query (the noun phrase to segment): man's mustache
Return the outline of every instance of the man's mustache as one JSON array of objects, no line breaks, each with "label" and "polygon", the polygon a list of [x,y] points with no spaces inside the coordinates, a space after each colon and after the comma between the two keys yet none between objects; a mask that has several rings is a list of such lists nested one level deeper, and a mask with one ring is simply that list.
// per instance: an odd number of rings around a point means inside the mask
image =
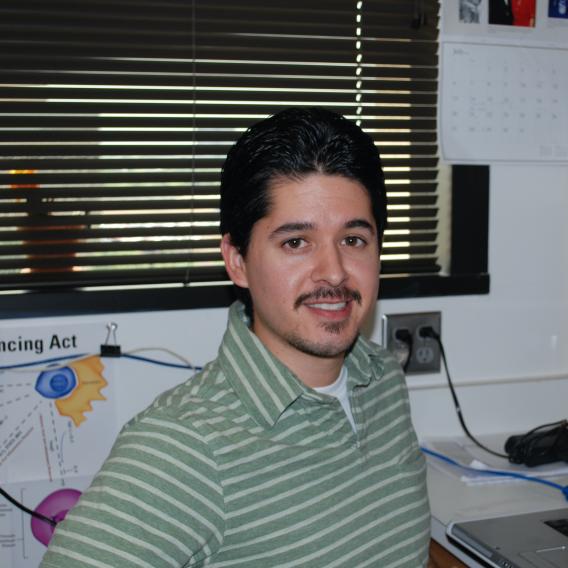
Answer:
[{"label": "man's mustache", "polygon": [[359,291],[342,286],[337,288],[321,287],[311,292],[300,295],[296,300],[293,308],[298,309],[301,305],[307,301],[315,301],[323,299],[334,299],[347,301],[352,300],[361,305],[362,297]]}]

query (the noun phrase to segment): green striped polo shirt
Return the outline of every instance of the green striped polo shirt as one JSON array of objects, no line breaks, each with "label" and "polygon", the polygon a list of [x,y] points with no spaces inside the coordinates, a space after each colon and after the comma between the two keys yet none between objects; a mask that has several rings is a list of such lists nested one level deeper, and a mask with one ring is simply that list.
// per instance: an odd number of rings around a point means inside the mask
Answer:
[{"label": "green striped polo shirt", "polygon": [[217,358],[189,381],[165,393],[124,427],[103,467],[75,507],[57,529],[41,566],[45,568],[110,567],[114,568],[211,567],[416,568],[427,565],[430,521],[425,482],[425,463],[411,424],[407,394],[401,368],[387,351],[359,337],[346,358],[349,397],[356,426],[355,433],[338,400],[305,386],[289,369],[279,362],[247,327],[241,303],[230,308],[229,323]]}]

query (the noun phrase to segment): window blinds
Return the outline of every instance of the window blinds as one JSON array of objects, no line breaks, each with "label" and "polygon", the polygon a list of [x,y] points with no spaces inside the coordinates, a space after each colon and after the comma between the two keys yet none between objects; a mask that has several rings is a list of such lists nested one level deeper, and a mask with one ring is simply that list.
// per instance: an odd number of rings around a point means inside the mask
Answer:
[{"label": "window blinds", "polygon": [[51,0],[4,0],[0,7],[0,153],[3,157],[0,178],[0,290],[7,291],[170,285],[207,285],[227,281],[219,251],[218,217],[220,169],[229,147],[249,125],[289,105],[326,106],[356,120],[374,137],[381,151],[389,196],[389,226],[384,240],[382,275],[434,274],[440,271],[437,240],[438,219],[436,113],[438,1],[384,0],[353,2],[346,0],[229,1],[207,0]]}]

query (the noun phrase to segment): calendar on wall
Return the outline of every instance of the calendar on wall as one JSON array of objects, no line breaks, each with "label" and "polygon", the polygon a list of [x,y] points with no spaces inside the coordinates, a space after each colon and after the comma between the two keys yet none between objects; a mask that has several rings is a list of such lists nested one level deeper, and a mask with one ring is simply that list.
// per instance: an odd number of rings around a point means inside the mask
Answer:
[{"label": "calendar on wall", "polygon": [[442,157],[450,162],[480,162],[519,161],[568,162],[568,50],[539,48],[496,46],[489,45],[445,42],[442,47],[442,73],[439,106],[439,129]]},{"label": "calendar on wall", "polygon": [[442,158],[452,163],[486,163],[503,162],[568,163],[568,43],[568,0],[442,0],[442,12],[438,114],[438,131]]}]

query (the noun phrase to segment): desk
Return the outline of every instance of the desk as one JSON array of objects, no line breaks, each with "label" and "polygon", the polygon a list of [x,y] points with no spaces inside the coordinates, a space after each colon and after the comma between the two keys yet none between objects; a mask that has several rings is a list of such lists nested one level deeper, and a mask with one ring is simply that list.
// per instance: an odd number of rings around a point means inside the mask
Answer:
[{"label": "desk", "polygon": [[467,566],[460,561],[432,538],[430,545],[428,568],[467,568]]},{"label": "desk", "polygon": [[[432,515],[432,538],[470,568],[482,568],[484,566],[447,540],[445,531],[448,524],[454,521],[555,509],[566,507],[566,501],[559,490],[539,484],[526,481],[511,481],[473,486],[465,484],[460,479],[443,472],[429,464],[427,478]],[[562,484],[568,484],[568,477],[553,479]]]}]

